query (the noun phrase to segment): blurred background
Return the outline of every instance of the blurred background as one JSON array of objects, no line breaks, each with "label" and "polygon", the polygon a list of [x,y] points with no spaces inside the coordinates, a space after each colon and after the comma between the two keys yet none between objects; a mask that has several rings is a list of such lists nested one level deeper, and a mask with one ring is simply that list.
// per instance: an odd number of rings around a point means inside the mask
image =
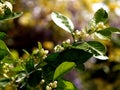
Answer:
[{"label": "blurred background", "polygon": [[[87,26],[88,22],[92,17],[97,10],[102,7],[103,8],[109,13],[109,21],[110,25],[116,27],[120,28],[120,0],[16,0],[16,2],[14,5],[14,10],[17,11],[23,11],[24,13],[21,17],[14,20],[10,20],[5,22],[0,22],[0,31],[5,31],[8,35],[8,36],[5,41],[10,49],[12,50],[16,50],[17,53],[18,51],[20,58],[23,54],[22,48],[30,52],[35,48],[37,47],[37,43],[38,41],[42,43],[43,47],[44,48],[49,50],[52,52],[55,45],[60,43],[64,40],[71,38],[71,35],[60,28],[53,23],[50,16],[51,12],[56,11],[57,11],[69,17],[73,22],[76,30],[80,30],[86,26]],[[112,37],[112,41],[107,42],[103,42],[107,45],[108,52],[107,53],[110,59],[106,61],[96,60],[92,59],[85,63],[86,69],[85,71],[78,72],[75,70],[72,71],[65,76],[68,80],[69,79],[74,82],[77,87],[81,90],[120,90],[120,35],[113,35]]]}]

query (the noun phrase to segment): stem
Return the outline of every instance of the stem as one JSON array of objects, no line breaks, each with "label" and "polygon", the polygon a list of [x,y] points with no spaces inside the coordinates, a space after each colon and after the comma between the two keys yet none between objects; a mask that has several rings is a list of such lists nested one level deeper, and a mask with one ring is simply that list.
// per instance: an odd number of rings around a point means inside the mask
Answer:
[{"label": "stem", "polygon": [[73,43],[77,42],[75,41],[75,37],[74,33],[72,33]]}]

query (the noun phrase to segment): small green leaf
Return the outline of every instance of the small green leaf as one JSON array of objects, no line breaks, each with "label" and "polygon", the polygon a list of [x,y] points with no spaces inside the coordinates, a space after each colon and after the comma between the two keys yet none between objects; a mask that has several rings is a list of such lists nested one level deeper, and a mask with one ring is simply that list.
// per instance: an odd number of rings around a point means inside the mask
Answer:
[{"label": "small green leaf", "polygon": [[38,43],[38,47],[40,51],[42,49],[42,45],[39,41]]},{"label": "small green leaf", "polygon": [[4,32],[0,32],[0,39],[2,40],[6,38],[7,36]]},{"label": "small green leaf", "polygon": [[58,80],[58,85],[56,89],[57,90],[79,90],[75,87],[76,86],[71,83],[71,82],[63,80],[59,79],[61,80]]},{"label": "small green leaf", "polygon": [[116,33],[120,34],[120,29],[118,29],[113,27],[110,27],[106,28],[102,30],[96,32],[96,35],[102,39],[102,36],[104,38],[111,39],[111,35],[112,33]]},{"label": "small green leaf", "polygon": [[3,42],[5,41],[0,40],[0,60],[1,60],[6,56],[9,54],[8,49],[5,43]]},{"label": "small green leaf", "polygon": [[5,15],[1,17],[0,16],[0,21],[4,21],[14,19],[19,17],[24,13],[22,12],[16,12],[18,13],[14,12],[9,15]]},{"label": "small green leaf", "polygon": [[30,85],[28,86],[35,87],[40,83],[40,82],[42,78],[42,72],[39,70],[32,72],[29,76],[27,83]]},{"label": "small green leaf", "polygon": [[10,81],[8,78],[0,78],[0,87],[5,87]]},{"label": "small green leaf", "polygon": [[94,18],[96,23],[102,22],[106,23],[108,20],[108,15],[106,11],[102,8],[100,9],[95,13]]},{"label": "small green leaf", "polygon": [[24,68],[21,66],[17,66],[13,68],[12,71],[18,72],[23,71],[24,71]]},{"label": "small green leaf", "polygon": [[7,50],[4,50],[0,49],[0,60],[1,60],[6,56],[9,54]]},{"label": "small green leaf", "polygon": [[58,12],[52,12],[51,17],[55,24],[57,25],[66,31],[70,33],[74,31],[74,26],[71,20],[67,17]]},{"label": "small green leaf", "polygon": [[0,49],[4,50],[8,50],[8,49],[5,43],[3,42],[5,41],[0,40]]},{"label": "small green leaf", "polygon": [[54,75],[53,80],[57,79],[62,76],[67,72],[74,68],[76,65],[74,62],[64,62],[58,66],[55,71]]}]

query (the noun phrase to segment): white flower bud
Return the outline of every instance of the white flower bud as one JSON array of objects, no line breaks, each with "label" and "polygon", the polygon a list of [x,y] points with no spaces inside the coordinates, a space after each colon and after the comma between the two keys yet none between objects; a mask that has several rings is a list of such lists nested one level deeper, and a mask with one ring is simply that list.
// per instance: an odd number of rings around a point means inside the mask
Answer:
[{"label": "white flower bud", "polygon": [[46,82],[45,81],[43,78],[40,83],[42,84]]},{"label": "white flower bud", "polygon": [[48,86],[46,86],[46,90],[52,90],[52,88]]},{"label": "white flower bud", "polygon": [[48,50],[44,50],[44,54],[48,54],[50,52]]}]

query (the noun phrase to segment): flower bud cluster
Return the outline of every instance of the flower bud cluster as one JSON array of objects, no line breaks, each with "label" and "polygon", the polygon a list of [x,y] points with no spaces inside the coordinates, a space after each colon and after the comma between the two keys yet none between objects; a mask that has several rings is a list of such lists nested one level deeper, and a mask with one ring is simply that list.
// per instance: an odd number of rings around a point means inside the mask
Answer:
[{"label": "flower bud cluster", "polygon": [[0,15],[4,15],[5,5],[5,4],[0,3]]},{"label": "flower bud cluster", "polygon": [[95,19],[91,20],[90,27],[90,31],[91,29],[90,33],[95,33],[93,32],[97,31],[107,28],[107,26],[103,23],[105,22],[100,22],[96,24],[95,20],[93,20]]},{"label": "flower bud cluster", "polygon": [[65,48],[60,45],[56,45],[54,48],[55,53],[56,52],[59,52],[65,50],[63,49]]},{"label": "flower bud cluster", "polygon": [[48,56],[46,55],[50,52],[48,50],[44,50],[43,47],[40,51],[40,53],[42,57],[42,59],[44,59]]},{"label": "flower bud cluster", "polygon": [[5,63],[2,68],[3,68],[3,72],[6,73],[8,73],[10,70],[11,69],[13,68],[13,65]]},{"label": "flower bud cluster", "polygon": [[76,30],[73,34],[75,38],[76,43],[79,39],[80,40],[88,38],[89,34],[88,35],[84,29],[82,30]]},{"label": "flower bud cluster", "polygon": [[67,41],[63,41],[63,44],[70,44],[70,39],[65,40]]},{"label": "flower bud cluster", "polygon": [[54,83],[50,83],[46,86],[46,90],[52,90],[53,88],[57,88],[57,81],[52,82]]}]

